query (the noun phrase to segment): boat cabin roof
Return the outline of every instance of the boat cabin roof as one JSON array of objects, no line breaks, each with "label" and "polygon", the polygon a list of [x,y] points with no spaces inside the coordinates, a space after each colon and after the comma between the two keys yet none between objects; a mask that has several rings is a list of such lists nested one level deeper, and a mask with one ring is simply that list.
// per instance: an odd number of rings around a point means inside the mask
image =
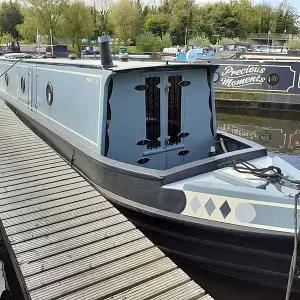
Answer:
[{"label": "boat cabin roof", "polygon": [[[113,66],[106,69],[115,72],[126,72],[141,69],[153,70],[160,69],[165,67],[169,68],[182,69],[199,69],[205,67],[212,66],[216,66],[216,64],[213,64],[209,61],[193,63],[187,63],[164,61],[130,61],[126,62],[118,61],[113,61]],[[32,63],[33,61],[38,64],[57,65],[73,66],[85,68],[96,68],[103,69],[100,59],[79,59],[73,60],[65,58],[58,58],[54,59],[50,58],[22,58],[22,62],[28,63]],[[7,56],[2,59],[14,60],[14,62],[16,58],[11,56]]]}]

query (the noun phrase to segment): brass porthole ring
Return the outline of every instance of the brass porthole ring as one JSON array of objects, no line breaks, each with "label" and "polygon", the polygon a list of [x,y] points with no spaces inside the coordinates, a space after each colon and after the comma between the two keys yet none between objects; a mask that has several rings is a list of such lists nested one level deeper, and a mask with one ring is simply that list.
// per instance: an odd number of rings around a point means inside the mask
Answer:
[{"label": "brass porthole ring", "polygon": [[279,78],[278,74],[272,73],[268,75],[267,78],[267,83],[270,85],[275,85],[279,82]]}]

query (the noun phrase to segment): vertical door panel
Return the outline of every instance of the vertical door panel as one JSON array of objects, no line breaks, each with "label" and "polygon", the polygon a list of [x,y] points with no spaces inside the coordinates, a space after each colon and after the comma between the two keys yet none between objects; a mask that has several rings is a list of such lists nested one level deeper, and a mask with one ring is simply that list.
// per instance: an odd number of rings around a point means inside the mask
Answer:
[{"label": "vertical door panel", "polygon": [[146,167],[163,170],[166,168],[166,154],[163,148],[163,141],[161,140],[163,115],[162,98],[162,93],[161,88],[162,80],[161,76],[157,75],[153,76],[149,76],[145,77],[145,85],[148,87],[145,91],[145,100],[146,122],[146,139],[148,142],[144,147],[143,157],[147,158]]},{"label": "vertical door panel", "polygon": [[180,165],[184,163],[184,156],[187,154],[183,154],[182,150],[184,149],[183,139],[180,136],[182,125],[182,88],[179,84],[182,80],[182,74],[170,74],[166,73],[166,89],[167,111],[165,117],[167,121],[167,134],[165,140],[166,144],[167,156],[167,168],[171,168]]}]

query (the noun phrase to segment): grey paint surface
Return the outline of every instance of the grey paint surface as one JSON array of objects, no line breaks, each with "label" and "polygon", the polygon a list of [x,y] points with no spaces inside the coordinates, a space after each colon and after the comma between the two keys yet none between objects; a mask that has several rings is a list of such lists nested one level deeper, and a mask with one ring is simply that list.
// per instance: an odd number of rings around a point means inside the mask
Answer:
[{"label": "grey paint surface", "polygon": [[[215,124],[215,111],[210,111],[209,104],[209,93],[210,91],[207,80],[207,67],[199,70],[193,70],[162,72],[162,71],[140,73],[142,72],[134,71],[127,75],[117,74],[113,76],[114,86],[112,96],[110,100],[112,118],[108,129],[109,137],[109,145],[108,157],[113,159],[135,165],[137,165],[138,159],[149,156],[150,160],[145,167],[163,170],[208,157],[209,150],[213,142],[213,135],[210,128],[211,117]],[[182,74],[182,80],[186,80],[192,83],[188,86],[182,88],[181,132],[188,132],[189,136],[182,140],[182,144],[171,146],[162,144],[158,149],[148,150],[146,146],[139,146],[135,144],[140,140],[146,139],[146,118],[145,91],[138,91],[134,89],[137,85],[145,84],[145,76],[160,76],[160,97],[161,138],[163,142],[166,135],[167,137],[167,123],[168,113],[167,109],[168,105],[168,95],[165,91],[164,86],[168,81],[168,76]],[[186,156],[179,156],[178,152],[183,149],[186,149],[190,151]]]},{"label": "grey paint surface", "polygon": [[[64,132],[72,143],[81,143],[99,153],[101,148],[103,115],[105,111],[103,107],[104,87],[107,78],[111,72],[109,71],[101,71],[93,69],[86,69],[82,70],[71,67],[39,65],[31,65],[20,62],[8,71],[9,81],[9,85],[2,84],[4,95],[13,97],[12,101],[21,101],[23,109],[27,110],[34,118],[39,119],[54,131]],[[50,107],[46,100],[46,86],[49,81],[53,87],[53,103]],[[1,72],[5,71],[11,64],[6,61],[0,60],[0,66]],[[22,76],[24,76],[26,85],[24,94],[20,89],[20,81]],[[4,75],[2,79],[4,83]]]},{"label": "grey paint surface", "polygon": [[110,99],[111,111],[111,121],[108,129],[109,139],[109,148],[107,157],[119,161],[125,162],[130,164],[137,165],[137,160],[143,157],[143,146],[139,146],[136,144],[138,141],[146,138],[145,105],[144,92],[138,91],[133,88],[136,86],[142,84],[143,80],[140,72],[134,72],[125,75],[117,74],[113,76],[113,91]]},{"label": "grey paint surface", "polygon": [[215,112],[211,113],[209,106],[209,90],[207,79],[207,70],[204,69],[199,72],[192,71],[186,72],[185,79],[190,81],[191,83],[187,88],[183,88],[184,98],[184,126],[183,131],[191,133],[188,137],[184,139],[184,144],[186,149],[190,150],[190,152],[184,159],[185,163],[195,161],[200,159],[207,158],[213,141],[213,136],[210,127],[210,123],[212,115],[215,120]]},{"label": "grey paint surface", "polygon": [[[254,219],[251,223],[260,225],[264,225],[292,229],[294,228],[294,209],[292,208],[273,207],[253,204],[254,209],[255,207],[256,215]],[[298,208],[298,221],[300,217],[300,212]]]}]

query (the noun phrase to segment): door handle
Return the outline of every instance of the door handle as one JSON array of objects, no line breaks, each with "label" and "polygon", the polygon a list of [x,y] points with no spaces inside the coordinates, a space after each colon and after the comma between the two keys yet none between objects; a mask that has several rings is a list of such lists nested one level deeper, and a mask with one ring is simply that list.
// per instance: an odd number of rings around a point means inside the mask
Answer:
[{"label": "door handle", "polygon": [[165,92],[168,93],[169,91],[169,87],[170,89],[171,83],[169,82],[165,84]]}]

